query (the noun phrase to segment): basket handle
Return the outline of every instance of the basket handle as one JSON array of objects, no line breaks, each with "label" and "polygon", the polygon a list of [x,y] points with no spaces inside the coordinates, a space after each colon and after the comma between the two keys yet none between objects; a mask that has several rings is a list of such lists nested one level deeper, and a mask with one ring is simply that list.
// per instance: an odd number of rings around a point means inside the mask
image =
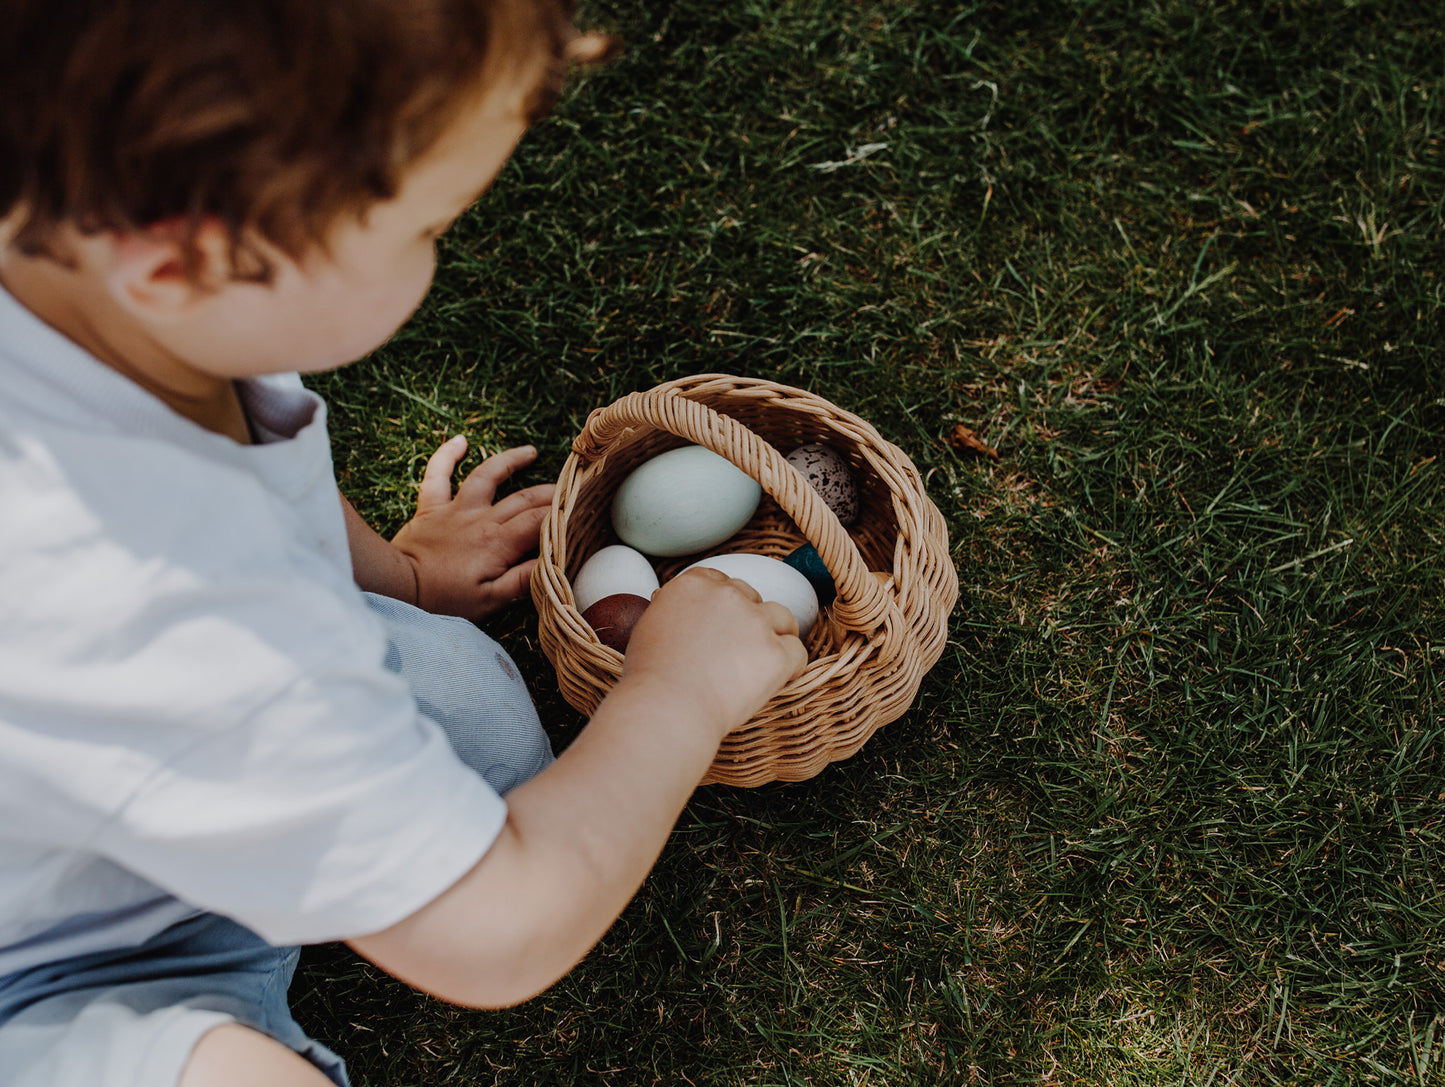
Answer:
[{"label": "basket handle", "polygon": [[[794,521],[814,546],[835,582],[838,596],[829,608],[835,620],[845,629],[871,636],[891,618],[902,630],[902,620],[894,597],[868,568],[852,538],[806,479],[772,446],[739,421],[664,387],[647,392],[633,392],[591,413],[573,446],[574,452],[589,462],[603,456],[631,428],[647,426],[665,431],[712,450],[752,476]],[[758,465],[756,472],[743,467],[748,462]]]}]

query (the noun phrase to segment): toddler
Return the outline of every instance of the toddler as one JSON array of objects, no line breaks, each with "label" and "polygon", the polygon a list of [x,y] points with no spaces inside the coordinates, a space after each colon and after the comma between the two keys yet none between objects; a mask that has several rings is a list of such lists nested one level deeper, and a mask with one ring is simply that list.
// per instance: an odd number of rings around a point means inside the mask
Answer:
[{"label": "toddler", "polygon": [[662,589],[632,637],[622,679],[571,745],[555,760],[511,659],[472,623],[525,593],[550,486],[497,497],[497,486],[536,453],[517,448],[488,459],[451,490],[465,441],[446,442],[427,465],[414,518],[389,542],[368,527],[336,490],[322,402],[295,375],[346,365],[383,342],[421,301],[434,269],[434,241],[494,180],[530,122],[554,102],[567,64],[600,59],[611,43],[576,31],[564,0],[7,0],[0,66],[0,1076],[3,1087],[296,1087],[346,1083],[343,1061],[300,1031],[285,1003],[299,944],[341,939],[392,975],[448,1001],[489,1008],[525,1000],[563,975],[592,947],[640,884],[723,736],[748,718],[806,659],[790,613],[712,570],[680,576]]}]

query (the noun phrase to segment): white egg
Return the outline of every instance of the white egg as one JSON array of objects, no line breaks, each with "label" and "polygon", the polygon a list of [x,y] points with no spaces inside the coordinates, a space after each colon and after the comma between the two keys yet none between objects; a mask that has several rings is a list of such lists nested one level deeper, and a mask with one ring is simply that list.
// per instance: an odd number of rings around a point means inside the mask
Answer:
[{"label": "white egg", "polygon": [[621,594],[636,595],[648,600],[659,585],[659,580],[651,564],[645,556],[633,548],[620,544],[603,547],[585,561],[573,582],[573,592],[577,610],[584,613],[596,602],[606,597]]},{"label": "white egg", "polygon": [[817,595],[807,578],[797,570],[778,559],[758,554],[735,553],[714,556],[692,564],[685,569],[701,567],[716,569],[729,576],[747,582],[764,600],[782,604],[792,612],[798,623],[800,635],[806,635],[817,620],[819,607]]},{"label": "white egg", "polygon": [[859,510],[859,497],[856,483],[848,463],[836,450],[824,444],[808,444],[795,448],[785,459],[804,476],[842,524],[849,525],[857,518]]},{"label": "white egg", "polygon": [[665,452],[646,461],[625,478],[615,494],[611,510],[614,529],[623,542],[648,555],[670,557],[692,554],[721,544],[746,524],[758,507],[762,486],[725,458],[697,444]]}]

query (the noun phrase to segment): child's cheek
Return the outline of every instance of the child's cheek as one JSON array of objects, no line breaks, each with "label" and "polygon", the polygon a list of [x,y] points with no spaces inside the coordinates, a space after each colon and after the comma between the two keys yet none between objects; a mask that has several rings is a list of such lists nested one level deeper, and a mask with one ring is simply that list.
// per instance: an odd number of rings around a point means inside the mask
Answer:
[{"label": "child's cheek", "polygon": [[436,268],[435,243],[427,242],[422,251],[413,262],[405,285],[398,285],[398,297],[405,300],[405,311],[401,316],[399,324],[405,321],[421,304],[430,288]]},{"label": "child's cheek", "polygon": [[429,290],[436,266],[434,247],[427,243],[421,251],[408,253],[405,260],[397,260],[390,268],[365,316],[375,327],[376,346],[388,339],[419,307]]}]

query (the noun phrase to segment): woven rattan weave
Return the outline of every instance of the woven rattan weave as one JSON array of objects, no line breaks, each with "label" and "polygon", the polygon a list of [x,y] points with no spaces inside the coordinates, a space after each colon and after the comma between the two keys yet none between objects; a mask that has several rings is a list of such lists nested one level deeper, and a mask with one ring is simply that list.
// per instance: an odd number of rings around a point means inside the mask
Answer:
[{"label": "woven rattan weave", "polygon": [[[783,557],[805,542],[813,543],[837,583],[838,595],[806,640],[810,662],[747,724],[727,736],[703,782],[747,786],[811,778],[831,762],[852,756],[878,728],[902,716],[916,697],[924,673],[940,658],[958,586],[943,520],[909,458],[863,420],[806,391],[763,380],[724,375],[698,375],[629,395],[591,414],[573,445],[541,533],[540,558],[532,582],[542,646],[555,668],[563,695],[580,712],[590,715],[621,673],[622,655],[601,644],[575,608],[570,582],[588,556],[616,540],[609,520],[612,495],[624,476],[652,456],[687,443],[698,443],[725,457],[762,484],[764,499],[750,523],[712,553],[743,551]],[[784,456],[806,443],[826,443],[848,460],[859,486],[862,512],[851,529],[845,528]],[[699,556],[656,562],[663,581]]]}]

